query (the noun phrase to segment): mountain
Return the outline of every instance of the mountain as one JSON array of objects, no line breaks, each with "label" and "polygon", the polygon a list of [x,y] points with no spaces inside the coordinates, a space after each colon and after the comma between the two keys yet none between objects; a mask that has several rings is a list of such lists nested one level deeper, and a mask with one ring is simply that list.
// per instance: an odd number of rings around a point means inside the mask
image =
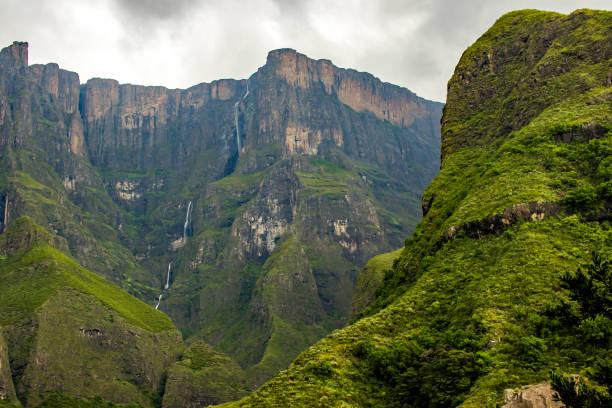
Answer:
[{"label": "mountain", "polygon": [[[89,271],[107,279],[130,294],[168,314],[191,348],[184,351],[228,370],[217,373],[226,380],[239,379],[227,387],[242,396],[246,388],[254,388],[285,367],[302,350],[348,321],[356,276],[367,260],[376,254],[401,247],[406,236],[414,229],[421,214],[419,196],[439,169],[439,121],[443,104],[422,99],[404,88],[382,82],[370,74],[338,68],[327,60],[313,60],[288,48],[270,52],[266,64],[247,80],[220,80],[183,90],[125,84],[109,79],[94,78],[81,85],[78,74],[60,69],[57,64],[28,65],[28,43],[15,42],[0,52],[0,222],[5,234],[24,215],[62,245],[53,247]],[[168,385],[180,389],[197,383],[212,370],[178,356],[168,359]],[[195,394],[194,398],[216,403],[223,399],[223,387],[210,387],[217,400]],[[153,387],[137,385],[139,392],[156,392]],[[104,391],[102,396],[117,403],[113,393]],[[84,396],[65,389],[69,397]],[[17,397],[28,394],[17,387]],[[188,402],[173,399],[177,407]],[[9,356],[9,365],[18,364]]]},{"label": "mountain", "polygon": [[578,10],[568,15],[526,9],[505,14],[463,54],[448,85],[448,95],[442,119],[442,170],[422,195],[424,218],[400,254],[389,253],[370,262],[355,294],[355,323],[336,331],[302,353],[290,366],[243,401],[223,405],[229,407],[264,406],[459,407],[516,407],[552,405],[550,381],[567,396],[581,392],[582,400],[609,401],[612,339],[612,317],[610,313],[612,238],[610,223],[612,216],[612,13],[608,11]]}]

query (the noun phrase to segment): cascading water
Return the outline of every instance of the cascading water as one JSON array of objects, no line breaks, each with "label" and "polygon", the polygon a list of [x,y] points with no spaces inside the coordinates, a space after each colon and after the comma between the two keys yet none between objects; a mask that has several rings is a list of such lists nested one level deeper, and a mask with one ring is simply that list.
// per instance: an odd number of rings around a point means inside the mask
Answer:
[{"label": "cascading water", "polygon": [[185,222],[184,225],[183,239],[183,243],[187,243],[187,231],[189,224],[191,220],[192,202],[193,201],[189,201],[187,209]]},{"label": "cascading water", "polygon": [[164,287],[164,290],[167,290],[169,287],[169,281],[170,277],[171,269],[172,262],[170,262],[168,266],[167,277],[166,283]]},{"label": "cascading water", "polygon": [[238,156],[240,156],[242,149],[240,137],[239,120],[239,106],[240,102],[244,101],[249,94],[249,83],[247,79],[246,85],[247,85],[245,94],[243,96],[240,100],[236,101],[234,105],[235,126],[236,130],[236,141],[238,153]]},{"label": "cascading water", "polygon": [[171,271],[171,268],[172,262],[169,262],[167,273],[167,277],[166,282],[163,289],[162,293],[159,295],[157,304],[155,307],[157,310],[159,307],[164,293],[169,287],[169,283]]}]

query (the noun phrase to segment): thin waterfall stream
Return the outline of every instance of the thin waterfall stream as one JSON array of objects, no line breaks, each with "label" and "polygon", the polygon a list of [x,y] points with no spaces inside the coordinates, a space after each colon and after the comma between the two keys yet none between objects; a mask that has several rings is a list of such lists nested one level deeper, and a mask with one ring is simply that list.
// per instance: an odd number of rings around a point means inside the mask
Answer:
[{"label": "thin waterfall stream", "polygon": [[164,287],[164,290],[167,290],[169,288],[169,284],[171,269],[172,262],[170,262],[168,266],[167,277],[166,283]]},{"label": "thin waterfall stream", "polygon": [[184,222],[183,241],[184,245],[187,241],[187,233],[189,224],[191,220],[192,205],[192,201],[189,201],[187,209],[185,223]]},{"label": "thin waterfall stream", "polygon": [[247,79],[246,86],[246,91],[242,98],[235,102],[234,107],[234,113],[236,133],[236,141],[238,153],[239,157],[242,151],[242,147],[240,138],[239,117],[239,108],[240,102],[244,101],[249,94],[249,83]]},{"label": "thin waterfall stream", "polygon": [[171,270],[171,268],[172,262],[169,262],[168,266],[166,282],[163,289],[162,293],[159,294],[157,305],[156,304],[155,308],[158,309],[162,299],[164,293],[168,290],[170,282]]}]

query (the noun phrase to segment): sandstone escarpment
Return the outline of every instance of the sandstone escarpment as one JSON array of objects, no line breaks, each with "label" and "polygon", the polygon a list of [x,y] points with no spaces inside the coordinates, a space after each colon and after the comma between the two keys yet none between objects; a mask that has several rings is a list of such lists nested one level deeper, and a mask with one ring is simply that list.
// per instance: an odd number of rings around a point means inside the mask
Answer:
[{"label": "sandstone escarpment", "polygon": [[[53,127],[46,148],[58,151],[69,151],[82,157],[85,153],[84,129],[79,109],[80,93],[79,77],[76,73],[60,69],[57,64],[37,65],[27,66],[27,43],[14,43],[13,45],[2,50],[0,60],[0,144],[15,147],[30,143],[34,133],[47,132]],[[55,139],[55,134],[61,137]]]},{"label": "sandstone escarpment", "polygon": [[[349,155],[373,162],[390,170],[395,168],[406,174],[405,164],[428,151],[427,145],[433,142],[421,139],[419,135],[438,132],[439,124],[437,118],[441,111],[442,104],[422,99],[406,89],[383,82],[369,74],[335,67],[329,60],[313,60],[290,49],[270,51],[266,64],[250,80],[253,95],[245,101],[245,128],[257,128],[257,138],[247,134],[246,147],[274,142],[282,145],[286,156],[294,154],[318,155],[320,151],[330,147],[338,148]],[[432,156],[426,160],[437,161]]]},{"label": "sandstone escarpment", "polygon": [[321,88],[329,95],[333,95],[341,102],[358,112],[368,112],[374,114],[377,118],[388,121],[399,126],[408,127],[418,118],[429,116],[433,104],[418,97],[406,89],[387,83],[383,83],[372,75],[334,66],[329,59],[313,60],[291,49],[281,49],[269,52],[266,66],[292,86],[306,89],[311,88]]},{"label": "sandstone escarpment", "polygon": [[[208,116],[215,112],[216,107],[207,105],[218,102],[227,109],[224,113],[227,127],[231,124],[231,110],[229,105],[222,103],[236,97],[244,85],[244,81],[224,80],[216,81],[210,84],[203,83],[185,90],[169,89],[162,87],[120,84],[116,80],[95,78],[90,80],[82,88],[82,106],[87,136],[87,145],[91,159],[94,164],[120,168],[150,168],[158,166],[161,162],[168,166],[182,161],[194,151],[200,150],[210,141],[212,129],[219,125],[207,126],[201,122],[217,119]],[[225,160],[229,160],[231,154],[229,146]],[[210,129],[211,133],[206,134],[206,129]],[[166,150],[164,155],[159,150]]]},{"label": "sandstone escarpment", "polygon": [[556,392],[551,387],[550,383],[543,383],[541,384],[532,385],[516,391],[509,389],[505,390],[504,395],[504,401],[506,404],[501,408],[560,408],[565,405],[560,401],[556,400],[555,396]]}]

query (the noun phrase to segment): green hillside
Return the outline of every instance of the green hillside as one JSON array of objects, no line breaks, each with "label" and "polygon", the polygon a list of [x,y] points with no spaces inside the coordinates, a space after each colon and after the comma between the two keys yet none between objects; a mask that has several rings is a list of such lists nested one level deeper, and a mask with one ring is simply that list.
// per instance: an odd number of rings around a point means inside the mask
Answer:
[{"label": "green hillside", "polygon": [[62,242],[24,216],[12,222],[0,238],[0,338],[4,339],[0,349],[0,355],[9,370],[0,372],[0,388],[11,389],[7,397],[32,407],[49,396],[49,392],[61,391],[74,397],[87,398],[99,396],[110,401],[122,403],[137,403],[143,406],[152,406],[154,396],[162,386],[168,365],[177,358],[183,347],[180,334],[166,315],[132,296],[114,284],[86,270],[53,246]]},{"label": "green hillside", "polygon": [[16,240],[22,240],[26,235],[34,236],[28,246],[4,257],[0,264],[0,305],[0,324],[4,326],[13,324],[28,317],[60,289],[70,288],[95,297],[108,307],[116,311],[129,322],[150,332],[157,332],[176,328],[166,315],[123,291],[119,287],[103,278],[84,269],[72,259],[49,244],[54,242],[52,236],[35,224],[26,216],[14,221],[9,228],[0,238],[0,246],[6,247]]},{"label": "green hillside", "polygon": [[[600,259],[612,259],[612,181],[612,12],[579,10],[569,15],[527,10],[506,14],[463,54],[449,83],[448,96],[442,120],[442,169],[423,195],[424,218],[376,292],[376,297],[354,324],[335,332],[301,354],[288,368],[244,400],[223,406],[386,407],[494,407],[503,405],[503,390],[550,381],[550,370],[589,377],[591,386],[608,386],[612,329],[609,305],[609,275]],[[581,282],[605,300],[589,313],[571,283],[580,281],[579,267],[591,274]]]}]

